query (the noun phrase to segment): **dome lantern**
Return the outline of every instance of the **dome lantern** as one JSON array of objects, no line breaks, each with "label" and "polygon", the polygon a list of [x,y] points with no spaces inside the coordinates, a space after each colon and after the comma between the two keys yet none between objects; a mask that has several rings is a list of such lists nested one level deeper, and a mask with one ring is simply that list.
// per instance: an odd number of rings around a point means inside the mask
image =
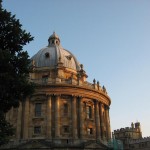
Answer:
[{"label": "dome lantern", "polygon": [[49,42],[48,46],[52,46],[55,45],[59,46],[60,44],[60,40],[58,35],[54,32],[53,33],[49,38],[48,41]]}]

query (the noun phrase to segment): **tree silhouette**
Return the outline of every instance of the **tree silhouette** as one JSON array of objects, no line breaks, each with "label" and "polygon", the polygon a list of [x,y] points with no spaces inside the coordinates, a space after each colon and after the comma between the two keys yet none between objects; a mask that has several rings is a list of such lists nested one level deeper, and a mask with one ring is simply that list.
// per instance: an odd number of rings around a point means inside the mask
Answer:
[{"label": "tree silhouette", "polygon": [[31,95],[34,89],[34,85],[33,84],[29,82],[28,77],[29,79],[30,64],[30,60],[27,51],[23,51],[23,46],[33,40],[33,37],[28,33],[24,30],[23,31],[22,26],[19,21],[19,20],[15,18],[15,15],[13,15],[5,9],[2,8],[2,0],[0,0],[0,146],[8,141],[8,137],[13,134],[13,129],[11,125],[5,120],[5,114],[13,107],[18,107],[20,101],[24,100],[26,96]]}]

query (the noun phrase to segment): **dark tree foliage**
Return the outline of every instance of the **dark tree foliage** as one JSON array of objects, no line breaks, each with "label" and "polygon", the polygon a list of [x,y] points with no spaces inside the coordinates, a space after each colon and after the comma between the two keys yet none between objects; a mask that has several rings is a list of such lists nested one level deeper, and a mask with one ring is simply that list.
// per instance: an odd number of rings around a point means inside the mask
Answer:
[{"label": "dark tree foliage", "polygon": [[14,130],[11,124],[6,121],[4,116],[6,116],[2,113],[0,113],[0,145],[2,145],[8,142],[9,140],[10,135],[13,135],[14,134]]},{"label": "dark tree foliage", "polygon": [[[4,136],[9,136],[9,132],[11,136],[12,134],[9,129],[11,128],[10,124],[6,122],[4,118],[4,114],[9,111],[12,107],[18,107],[19,105],[19,101],[24,99],[24,98],[32,93],[34,88],[33,84],[28,81],[29,74],[30,68],[30,60],[27,52],[23,50],[23,46],[33,40],[33,37],[28,33],[24,30],[23,31],[22,26],[19,21],[19,20],[15,18],[15,15],[13,15],[9,12],[6,10],[2,8],[2,0],[0,0],[0,142],[2,138],[5,139]],[[1,142],[0,145],[2,144]]]}]

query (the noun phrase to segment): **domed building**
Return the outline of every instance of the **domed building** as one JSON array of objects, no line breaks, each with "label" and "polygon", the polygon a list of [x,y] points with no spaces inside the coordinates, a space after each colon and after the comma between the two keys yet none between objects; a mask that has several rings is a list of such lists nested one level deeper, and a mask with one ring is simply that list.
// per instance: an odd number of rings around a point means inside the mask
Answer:
[{"label": "domed building", "polygon": [[101,87],[99,83],[94,78],[93,83],[86,82],[87,76],[82,64],[79,63],[74,55],[69,51],[65,49],[61,46],[59,37],[55,32],[48,38],[48,46],[40,50],[31,58],[32,62],[32,69],[30,75],[30,81],[36,83],[36,88],[35,92],[31,97],[27,97],[20,105],[19,108],[12,108],[6,116],[7,120],[11,122],[16,129],[16,133],[14,137],[12,137],[11,143],[11,147],[28,148],[39,148],[37,149],[48,148],[59,149],[67,147],[69,149],[73,149],[96,148],[103,149],[107,148],[106,143],[111,137],[110,123],[109,112],[109,107],[111,103],[110,97],[107,94],[105,87]]}]

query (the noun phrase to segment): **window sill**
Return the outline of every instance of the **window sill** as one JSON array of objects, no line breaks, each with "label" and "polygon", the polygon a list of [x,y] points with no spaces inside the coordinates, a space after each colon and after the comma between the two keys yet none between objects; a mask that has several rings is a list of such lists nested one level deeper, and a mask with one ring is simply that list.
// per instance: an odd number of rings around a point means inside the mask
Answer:
[{"label": "window sill", "polygon": [[40,117],[35,117],[31,118],[34,120],[37,119],[44,120],[44,117],[42,116],[38,116]]},{"label": "window sill", "polygon": [[42,134],[34,134],[33,133],[32,138],[38,138],[43,139],[44,138]]}]

